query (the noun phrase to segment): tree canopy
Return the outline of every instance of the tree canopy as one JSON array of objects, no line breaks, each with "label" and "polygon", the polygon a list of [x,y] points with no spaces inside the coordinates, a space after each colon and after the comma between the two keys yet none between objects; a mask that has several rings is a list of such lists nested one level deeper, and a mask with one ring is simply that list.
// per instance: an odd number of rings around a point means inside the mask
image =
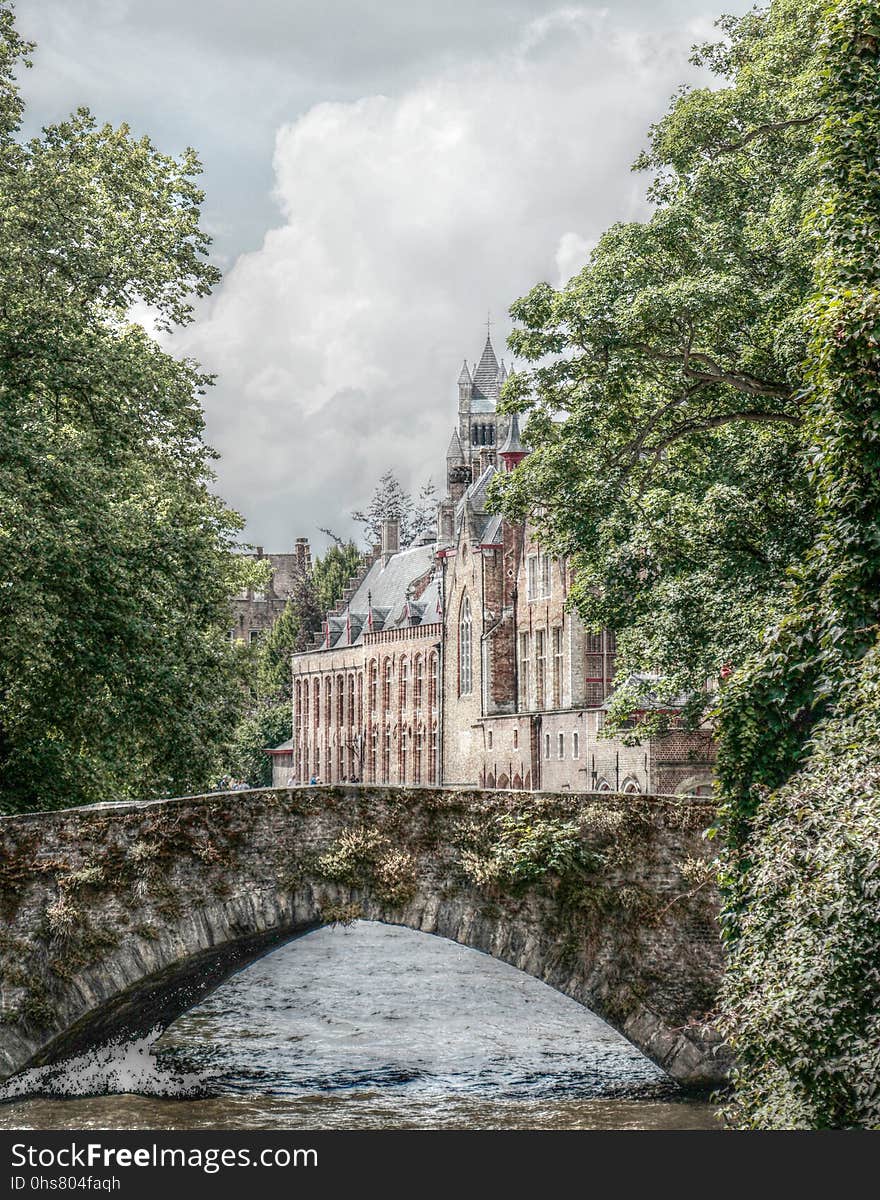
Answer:
[{"label": "tree canopy", "polygon": [[367,510],[357,510],[351,514],[353,519],[364,526],[364,537],[369,547],[381,543],[383,521],[391,518],[400,522],[400,545],[404,547],[433,527],[436,519],[436,494],[434,485],[430,480],[420,488],[418,499],[414,502],[412,496],[404,490],[393,470],[389,468],[382,476],[375,489]]},{"label": "tree canopy", "polygon": [[209,241],[199,225],[198,157],[189,149],[177,159],[160,153],[146,137],[98,123],[84,108],[26,142],[19,135],[23,104],[14,79],[31,49],[16,32],[11,5],[0,4],[0,427],[0,786],[5,811],[178,792],[203,786],[236,713],[234,666],[226,636],[230,596],[245,585],[246,562],[233,552],[242,521],[211,492],[210,450],[203,444],[201,398],[209,381],[195,363],[172,358],[131,317],[140,305],[165,329],[190,320],[193,298],[206,295],[219,275],[206,259]]},{"label": "tree canopy", "polygon": [[[821,0],[777,0],[765,11],[721,19],[723,39],[695,48],[693,60],[716,75],[715,86],[680,91],[635,166],[652,173],[649,195],[655,210],[648,221],[614,225],[600,240],[584,269],[559,291],[543,283],[513,305],[512,349],[525,364],[504,387],[503,408],[530,413],[524,436],[533,451],[516,471],[497,480],[494,498],[514,517],[530,514],[549,549],[572,556],[575,578],[572,600],[589,626],[617,630],[620,672],[659,672],[666,694],[701,696],[704,682],[742,664],[759,643],[762,629],[784,606],[790,567],[813,541],[816,525],[805,461],[802,366],[809,333],[805,304],[811,292],[815,235],[804,222],[816,202],[817,176],[813,147],[819,115],[817,49]],[[619,693],[618,709],[637,706],[637,696]]]}]

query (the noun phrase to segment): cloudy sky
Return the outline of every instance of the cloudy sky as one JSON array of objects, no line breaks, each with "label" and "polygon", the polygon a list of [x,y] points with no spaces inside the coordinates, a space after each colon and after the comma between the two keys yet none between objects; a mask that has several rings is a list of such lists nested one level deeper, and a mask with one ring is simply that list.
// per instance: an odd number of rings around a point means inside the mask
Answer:
[{"label": "cloudy sky", "polygon": [[686,62],[690,45],[709,36],[718,11],[745,12],[750,0],[621,0],[605,6],[544,0],[102,0],[17,0],[18,25],[39,46],[23,83],[32,130],[85,103],[102,119],[127,122],[169,153],[194,145],[205,163],[205,220],[224,279],[193,325],[171,338],[170,348],[194,356],[220,379],[206,403],[208,440],[221,452],[217,488],[247,519],[246,538],[280,552],[304,534],[320,547],[319,525],[354,533],[349,512],[367,501],[379,475],[390,466],[413,491],[430,476],[440,485],[462,358],[479,357],[490,312],[493,340],[501,357],[511,302],[541,279],[560,284],[582,266],[588,248],[611,221],[644,217],[644,181],[628,168],[679,83],[696,77]]}]

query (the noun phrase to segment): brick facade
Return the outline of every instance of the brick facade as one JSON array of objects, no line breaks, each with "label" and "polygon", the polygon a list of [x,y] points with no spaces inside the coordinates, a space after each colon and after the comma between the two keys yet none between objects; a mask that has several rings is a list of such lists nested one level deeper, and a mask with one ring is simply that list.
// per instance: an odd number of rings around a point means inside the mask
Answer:
[{"label": "brick facade", "polygon": [[714,749],[709,730],[678,731],[633,747],[602,735],[606,701],[614,686],[616,647],[611,631],[589,632],[567,605],[572,578],[570,562],[546,554],[529,527],[512,523],[488,511],[487,490],[496,471],[513,468],[525,456],[515,416],[496,428],[494,405],[503,376],[488,340],[481,361],[471,372],[466,363],[459,381],[459,421],[447,453],[447,495],[438,505],[437,539],[398,551],[396,529],[388,529],[370,567],[348,589],[312,649],[293,658],[294,693],[293,774],[300,781],[470,785],[485,788],[563,791],[706,794],[711,790]]}]

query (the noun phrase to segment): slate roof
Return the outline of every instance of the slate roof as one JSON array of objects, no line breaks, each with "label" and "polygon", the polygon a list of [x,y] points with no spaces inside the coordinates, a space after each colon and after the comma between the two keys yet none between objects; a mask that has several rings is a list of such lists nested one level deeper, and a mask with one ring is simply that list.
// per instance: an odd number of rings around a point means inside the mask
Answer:
[{"label": "slate roof", "polygon": [[408,595],[411,586],[435,567],[435,549],[433,543],[414,545],[391,556],[386,563],[381,557],[374,562],[350,599],[345,611],[325,618],[325,638],[318,650],[360,644],[367,633],[426,624],[439,620],[439,579],[433,579],[416,601]]}]

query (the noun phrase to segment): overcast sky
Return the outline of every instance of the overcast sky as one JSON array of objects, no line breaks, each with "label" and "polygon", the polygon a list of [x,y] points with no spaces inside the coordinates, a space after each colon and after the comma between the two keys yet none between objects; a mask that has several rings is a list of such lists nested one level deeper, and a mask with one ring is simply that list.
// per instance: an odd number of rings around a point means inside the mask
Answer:
[{"label": "overcast sky", "polygon": [[380,474],[390,466],[414,492],[430,475],[441,488],[462,357],[479,357],[490,311],[493,340],[501,358],[511,302],[541,279],[559,285],[582,266],[589,247],[612,221],[643,218],[645,180],[628,169],[677,85],[695,76],[687,61],[690,44],[710,36],[718,11],[744,12],[744,0],[621,0],[609,5],[510,0],[17,0],[18,27],[39,46],[23,81],[30,131],[85,103],[101,120],[126,121],[168,153],[194,145],[204,161],[205,220],[224,279],[193,325],[172,337],[170,349],[194,356],[220,379],[206,401],[208,441],[219,450],[218,491],[247,517],[246,538],[278,552],[302,534],[323,546],[319,525],[353,533],[349,511],[366,503]]}]

